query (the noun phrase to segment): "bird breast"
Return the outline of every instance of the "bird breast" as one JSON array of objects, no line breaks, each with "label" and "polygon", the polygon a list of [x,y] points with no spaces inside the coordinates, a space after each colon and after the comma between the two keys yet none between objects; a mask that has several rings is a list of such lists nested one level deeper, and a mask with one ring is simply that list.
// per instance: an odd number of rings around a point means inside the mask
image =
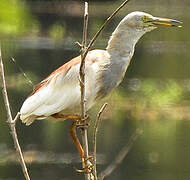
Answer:
[{"label": "bird breast", "polygon": [[114,56],[110,56],[108,61],[105,63],[103,63],[100,65],[100,69],[98,73],[97,80],[97,84],[99,84],[99,87],[96,98],[99,99],[103,98],[109,94],[112,90],[120,84],[123,79],[128,66],[129,65],[132,54],[125,57],[121,57],[115,54]]}]

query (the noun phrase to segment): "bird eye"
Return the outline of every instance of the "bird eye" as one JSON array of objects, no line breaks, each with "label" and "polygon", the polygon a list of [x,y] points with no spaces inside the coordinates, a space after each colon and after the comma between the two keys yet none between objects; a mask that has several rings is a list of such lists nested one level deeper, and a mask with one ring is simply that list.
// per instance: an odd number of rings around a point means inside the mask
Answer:
[{"label": "bird eye", "polygon": [[144,17],[143,15],[142,20],[144,23],[149,22],[149,17],[145,16]]}]

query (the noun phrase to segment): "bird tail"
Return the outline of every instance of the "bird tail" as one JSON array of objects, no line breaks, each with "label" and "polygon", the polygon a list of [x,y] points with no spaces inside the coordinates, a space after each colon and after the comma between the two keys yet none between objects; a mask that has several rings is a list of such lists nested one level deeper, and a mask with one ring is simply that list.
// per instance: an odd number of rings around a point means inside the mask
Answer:
[{"label": "bird tail", "polygon": [[23,123],[27,125],[28,126],[32,124],[36,118],[37,117],[33,115],[29,116],[26,116],[21,114],[20,117],[20,118],[22,122]]}]

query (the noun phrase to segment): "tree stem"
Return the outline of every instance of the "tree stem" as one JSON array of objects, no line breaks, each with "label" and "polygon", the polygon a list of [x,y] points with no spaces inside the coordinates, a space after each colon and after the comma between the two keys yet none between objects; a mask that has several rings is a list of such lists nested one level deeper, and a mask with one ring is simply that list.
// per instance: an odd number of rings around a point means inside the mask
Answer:
[{"label": "tree stem", "polygon": [[1,46],[0,49],[0,69],[2,81],[2,85],[3,87],[2,92],[4,100],[5,107],[7,112],[7,121],[9,125],[11,132],[11,133],[13,140],[17,155],[18,158],[21,166],[22,167],[22,171],[24,175],[26,180],[30,180],[29,174],[25,163],[23,155],[18,139],[16,129],[16,122],[19,117],[19,112],[13,120],[12,115],[10,107],[6,85],[4,70],[4,68],[2,59],[1,50]]},{"label": "tree stem", "polygon": [[[85,58],[87,54],[86,52],[86,55],[84,55],[86,51],[87,38],[88,20],[88,3],[86,2],[85,1],[84,19],[83,34],[81,50],[81,61],[79,73],[80,82],[81,94],[81,115],[82,121],[83,119],[85,124],[86,122],[86,115],[85,102],[86,104],[85,95],[85,89],[86,91],[85,82]],[[82,161],[82,165],[84,169],[88,166],[90,162],[87,159],[89,155],[88,154],[88,138],[87,127],[83,127],[82,129],[81,127],[81,132],[83,148],[84,152],[84,158]],[[85,174],[85,180],[90,180],[90,174],[86,173]]]}]

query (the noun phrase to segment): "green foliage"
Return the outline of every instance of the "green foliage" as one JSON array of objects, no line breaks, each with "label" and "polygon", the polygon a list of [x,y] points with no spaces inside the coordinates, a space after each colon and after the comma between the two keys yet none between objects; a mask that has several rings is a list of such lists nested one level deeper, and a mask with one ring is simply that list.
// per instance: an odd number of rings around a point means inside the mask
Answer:
[{"label": "green foliage", "polygon": [[107,99],[108,105],[105,115],[104,119],[112,119],[111,123],[115,125],[114,126],[119,128],[123,125],[123,121],[127,119],[139,120],[140,119],[153,120],[160,119],[160,117],[166,117],[171,119],[182,118],[181,113],[179,106],[183,99],[184,95],[184,89],[178,81],[171,79],[164,80],[148,79],[139,80],[139,88],[134,91],[127,91],[121,88],[117,88],[112,94],[110,98]]},{"label": "green foliage", "polygon": [[54,24],[53,24],[49,30],[49,35],[51,38],[58,39],[63,39],[65,34],[65,27],[60,24],[56,24],[58,23]]},{"label": "green foliage", "polygon": [[28,31],[29,30],[37,29],[38,25],[30,14],[28,9],[26,5],[22,2],[19,0],[1,0],[0,7],[0,31],[1,35],[17,35],[22,34]]},{"label": "green foliage", "polygon": [[160,107],[174,103],[180,100],[182,95],[183,91],[179,84],[177,84],[177,82],[173,80],[169,80],[164,84],[160,84],[156,81],[153,81],[149,79],[146,80],[142,82],[141,90],[147,104],[148,105],[154,107]]}]

